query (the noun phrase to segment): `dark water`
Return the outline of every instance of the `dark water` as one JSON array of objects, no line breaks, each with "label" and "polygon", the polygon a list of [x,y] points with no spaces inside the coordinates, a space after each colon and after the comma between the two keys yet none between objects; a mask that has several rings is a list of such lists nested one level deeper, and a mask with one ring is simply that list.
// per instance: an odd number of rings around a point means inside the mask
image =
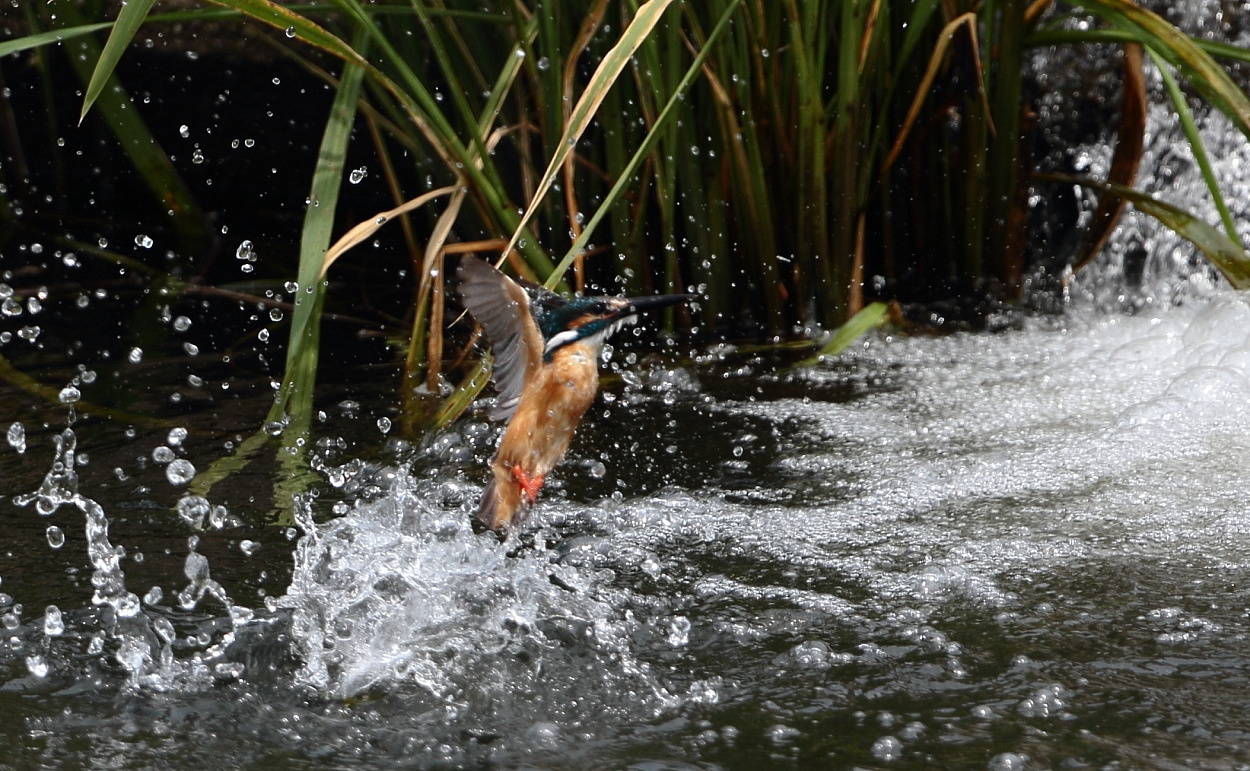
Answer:
[{"label": "dark water", "polygon": [[[263,459],[215,489],[201,530],[173,510],[184,489],[152,455],[160,446],[204,469],[265,399],[263,386],[221,415],[190,409],[179,422],[192,431],[175,445],[167,428],[127,430],[123,422],[75,422],[77,495],[63,478],[43,491],[63,503],[49,516],[15,498],[44,484],[69,408],[41,406],[9,390],[1,426],[24,425],[27,449],[0,452],[5,532],[0,571],[5,636],[0,661],[0,738],[12,767],[277,767],[812,768],[1238,767],[1250,761],[1244,714],[1250,604],[1246,466],[1250,309],[1241,295],[1221,295],[1152,317],[1079,315],[1007,334],[909,340],[877,338],[842,362],[797,379],[760,374],[763,364],[720,350],[683,369],[633,367],[598,403],[525,534],[503,545],[471,533],[467,522],[494,436],[487,425],[470,419],[425,449],[408,448],[379,431],[391,397],[357,386],[354,407],[333,382],[327,384],[323,479],[292,525],[266,525],[279,466]],[[180,373],[148,398],[163,401],[186,380]],[[50,525],[64,532],[64,545],[49,544]]]}]

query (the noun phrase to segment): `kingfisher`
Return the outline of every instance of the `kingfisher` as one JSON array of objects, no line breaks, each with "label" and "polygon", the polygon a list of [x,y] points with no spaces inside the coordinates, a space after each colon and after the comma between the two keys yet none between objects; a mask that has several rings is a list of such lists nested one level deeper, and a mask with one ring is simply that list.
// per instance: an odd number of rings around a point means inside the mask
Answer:
[{"label": "kingfisher", "polygon": [[493,360],[492,378],[498,393],[491,419],[507,421],[491,465],[492,475],[477,506],[476,519],[481,526],[502,535],[521,524],[542,487],[546,476],[564,457],[578,422],[592,403],[598,388],[598,361],[605,341],[625,324],[635,323],[641,313],[691,301],[696,295],[676,294],[631,298],[608,296],[564,296],[529,283],[515,281],[481,259],[465,256],[458,267],[459,291],[464,307],[480,325],[491,345]]}]

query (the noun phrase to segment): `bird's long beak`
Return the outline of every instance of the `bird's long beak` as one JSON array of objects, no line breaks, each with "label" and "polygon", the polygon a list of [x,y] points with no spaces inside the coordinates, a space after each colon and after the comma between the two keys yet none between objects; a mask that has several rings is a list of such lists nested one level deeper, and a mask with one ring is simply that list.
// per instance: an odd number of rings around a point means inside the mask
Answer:
[{"label": "bird's long beak", "polygon": [[671,294],[631,298],[613,315],[617,317],[626,317],[652,311],[698,299],[699,295],[691,294]]}]

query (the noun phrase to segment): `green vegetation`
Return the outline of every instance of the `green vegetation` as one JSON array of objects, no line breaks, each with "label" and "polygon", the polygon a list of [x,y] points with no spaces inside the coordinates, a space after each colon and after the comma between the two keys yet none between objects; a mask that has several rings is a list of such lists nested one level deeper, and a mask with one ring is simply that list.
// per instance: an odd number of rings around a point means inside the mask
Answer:
[{"label": "green vegetation", "polygon": [[[866,306],[865,276],[881,276],[893,297],[930,298],[932,286],[965,296],[1018,300],[1026,272],[1027,186],[1035,182],[1025,111],[1025,53],[1030,46],[1091,43],[1125,50],[1125,92],[1115,161],[1109,180],[1050,179],[1092,186],[1104,197],[1073,263],[1082,264],[1103,243],[1126,199],[1196,243],[1237,287],[1246,285],[1250,270],[1188,110],[1183,87],[1224,113],[1250,137],[1250,103],[1216,59],[1250,60],[1246,50],[1184,36],[1162,18],[1128,0],[1087,0],[1080,9],[1044,0],[701,0],[553,0],[463,4],[447,0],[337,1],[315,5],[281,5],[263,0],[225,0],[177,13],[155,13],[151,0],[131,0],[111,27],[88,13],[26,5],[27,36],[0,43],[0,55],[27,50],[43,60],[57,41],[83,71],[83,115],[99,110],[192,251],[206,236],[205,218],[124,92],[109,79],[139,27],[230,17],[276,30],[270,40],[333,86],[336,95],[324,127],[300,243],[296,298],[282,386],[263,430],[244,448],[252,452],[272,435],[306,437],[311,420],[325,286],[356,245],[397,221],[413,258],[414,294],[402,347],[405,366],[400,392],[404,428],[415,434],[454,419],[484,385],[487,364],[446,348],[445,256],[472,250],[508,263],[515,273],[553,287],[615,286],[629,295],[698,289],[704,296],[696,317],[664,322],[785,335],[798,328],[835,329],[854,318],[823,350],[830,353],[885,316],[885,306]],[[1132,190],[1144,124],[1144,59],[1159,67],[1222,217],[1223,233],[1176,208]],[[367,136],[395,206],[352,227],[337,217],[346,155]],[[440,384],[448,374],[464,383],[450,398]]]}]

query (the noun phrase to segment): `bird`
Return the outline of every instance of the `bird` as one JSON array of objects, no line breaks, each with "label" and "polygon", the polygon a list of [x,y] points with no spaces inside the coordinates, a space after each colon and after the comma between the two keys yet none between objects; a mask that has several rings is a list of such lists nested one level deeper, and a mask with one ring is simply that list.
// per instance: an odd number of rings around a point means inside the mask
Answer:
[{"label": "bird", "polygon": [[548,474],[564,457],[580,419],[593,402],[598,388],[598,363],[604,342],[624,325],[635,323],[641,313],[692,301],[698,295],[672,294],[632,298],[609,296],[564,296],[539,286],[513,280],[488,263],[476,257],[465,256],[457,269],[461,303],[482,329],[492,349],[492,377],[498,394],[490,418],[507,422],[490,465],[492,472],[476,508],[476,526],[503,537],[523,523]]}]

